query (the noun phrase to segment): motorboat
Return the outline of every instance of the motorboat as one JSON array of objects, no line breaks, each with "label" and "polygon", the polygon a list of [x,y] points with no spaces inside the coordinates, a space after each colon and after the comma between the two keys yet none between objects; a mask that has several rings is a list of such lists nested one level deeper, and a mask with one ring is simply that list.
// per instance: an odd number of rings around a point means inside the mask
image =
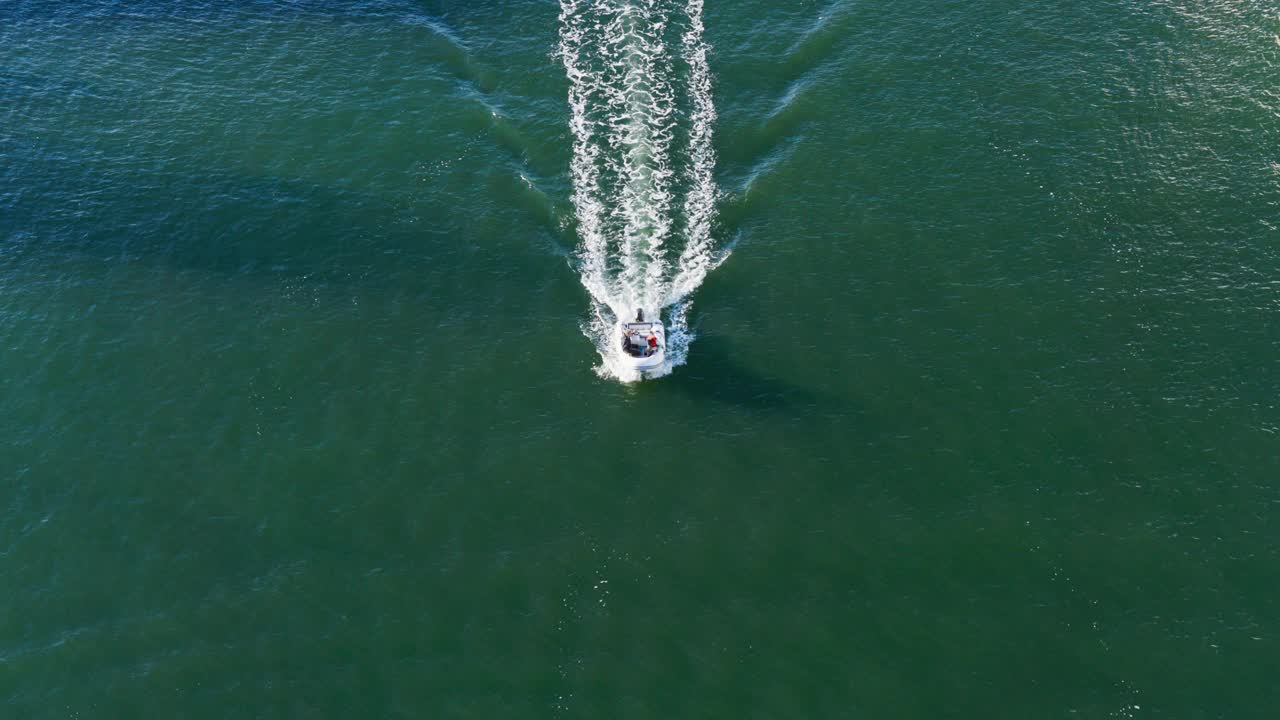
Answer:
[{"label": "motorboat", "polygon": [[618,326],[623,362],[630,367],[641,372],[659,368],[664,364],[666,346],[665,329],[661,321],[645,321],[643,310],[638,310],[635,322],[619,322]]}]

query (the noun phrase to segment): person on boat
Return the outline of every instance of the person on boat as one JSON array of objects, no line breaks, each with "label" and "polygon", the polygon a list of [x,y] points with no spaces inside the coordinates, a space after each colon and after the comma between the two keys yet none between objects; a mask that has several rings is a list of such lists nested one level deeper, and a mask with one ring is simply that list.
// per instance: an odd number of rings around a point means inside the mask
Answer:
[{"label": "person on boat", "polygon": [[652,332],[646,337],[648,345],[648,355],[652,355],[658,348],[658,341],[656,335]]}]

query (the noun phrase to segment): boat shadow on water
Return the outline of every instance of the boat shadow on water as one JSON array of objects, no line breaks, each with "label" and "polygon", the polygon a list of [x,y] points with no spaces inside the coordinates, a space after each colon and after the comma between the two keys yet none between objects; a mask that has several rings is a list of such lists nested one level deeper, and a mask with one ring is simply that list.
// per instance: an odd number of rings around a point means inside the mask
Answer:
[{"label": "boat shadow on water", "polygon": [[726,336],[705,335],[697,338],[690,347],[687,364],[676,368],[671,375],[659,381],[660,386],[673,392],[699,399],[707,399],[749,411],[779,415],[797,420],[818,419],[825,407],[833,404],[833,398],[826,398],[809,388],[750,369],[735,357],[743,350]]}]

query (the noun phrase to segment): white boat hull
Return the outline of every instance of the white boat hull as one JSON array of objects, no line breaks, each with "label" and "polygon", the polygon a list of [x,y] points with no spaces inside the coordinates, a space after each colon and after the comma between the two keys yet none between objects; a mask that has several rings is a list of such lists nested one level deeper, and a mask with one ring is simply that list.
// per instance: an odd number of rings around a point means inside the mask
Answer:
[{"label": "white boat hull", "polygon": [[[619,323],[617,332],[620,359],[623,365],[640,372],[655,370],[663,367],[665,361],[666,339],[664,326],[659,322],[638,322],[634,323]],[[649,340],[651,336],[656,342],[656,347],[651,348]]]}]

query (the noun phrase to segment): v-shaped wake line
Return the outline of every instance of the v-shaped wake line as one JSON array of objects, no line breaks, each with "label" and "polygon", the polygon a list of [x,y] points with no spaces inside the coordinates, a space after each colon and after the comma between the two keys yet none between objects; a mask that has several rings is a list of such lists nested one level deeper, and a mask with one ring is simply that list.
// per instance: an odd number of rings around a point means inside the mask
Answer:
[{"label": "v-shaped wake line", "polygon": [[572,200],[581,241],[576,258],[581,279],[596,305],[593,319],[583,328],[602,355],[601,374],[631,381],[613,337],[618,319],[631,319],[640,308],[652,319],[664,314],[668,325],[666,365],[657,376],[684,362],[691,336],[686,327],[687,299],[714,265],[712,233],[717,195],[714,179],[715,155],[712,142],[715,113],[702,16],[704,0],[561,0],[559,53],[570,85],[568,96],[573,152],[570,168],[573,184]]}]

